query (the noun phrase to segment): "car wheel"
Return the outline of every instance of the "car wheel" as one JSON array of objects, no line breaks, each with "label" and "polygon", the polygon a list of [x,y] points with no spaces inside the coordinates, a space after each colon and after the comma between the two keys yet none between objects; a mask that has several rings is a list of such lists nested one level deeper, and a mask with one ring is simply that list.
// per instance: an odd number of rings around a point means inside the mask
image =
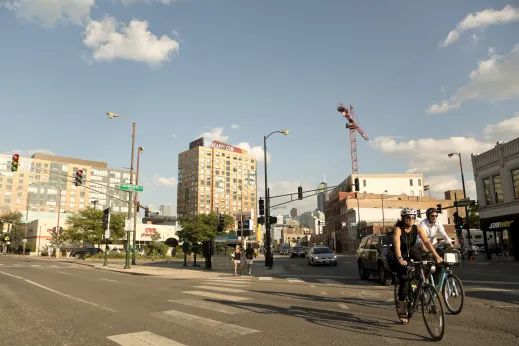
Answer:
[{"label": "car wheel", "polygon": [[381,264],[379,264],[379,271],[378,269],[379,275],[379,280],[381,284],[381,285],[386,286],[390,285],[392,280],[392,278],[391,273],[385,270],[384,266]]},{"label": "car wheel", "polygon": [[368,280],[369,278],[369,274],[365,269],[365,268],[362,263],[363,262],[359,262],[358,265],[359,275],[362,280]]}]

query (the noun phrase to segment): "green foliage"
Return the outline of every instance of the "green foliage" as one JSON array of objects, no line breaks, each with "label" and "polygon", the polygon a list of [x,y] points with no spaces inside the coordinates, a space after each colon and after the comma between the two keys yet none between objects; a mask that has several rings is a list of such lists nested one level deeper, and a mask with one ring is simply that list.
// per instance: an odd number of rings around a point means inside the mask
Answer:
[{"label": "green foliage", "polygon": [[[64,232],[64,238],[72,243],[89,242],[87,243],[97,244],[102,242],[105,230],[102,226],[103,210],[96,210],[91,207],[89,207],[69,216],[67,220],[67,228]],[[125,214],[119,213],[110,213],[110,223],[111,237],[114,241],[125,237],[125,233],[124,229],[125,223]]]},{"label": "green foliage", "polygon": [[168,249],[168,245],[165,244],[159,241],[161,235],[157,234],[153,234],[151,237],[152,242],[146,245],[145,248],[145,252],[147,257],[155,258],[156,257],[165,257],[167,253]]},{"label": "green foliage", "polygon": [[177,236],[183,241],[195,242],[197,243],[211,240],[215,237],[219,220],[218,216],[214,212],[209,214],[202,214],[187,216],[182,218],[178,220],[181,227],[181,230],[177,232]]},{"label": "green foliage", "polygon": [[8,209],[0,211],[0,230],[3,230],[4,223],[12,224],[10,232],[2,234],[1,240],[4,240],[5,236],[9,236],[11,244],[18,244],[22,242],[25,232],[25,224],[22,224],[22,220],[23,214],[19,211],[12,211]]},{"label": "green foliage", "polygon": [[170,247],[177,247],[179,244],[178,240],[175,238],[168,238],[164,243]]},{"label": "green foliage", "polygon": [[480,227],[479,204],[476,204],[469,207],[469,215],[468,220],[470,227],[470,228],[474,228],[479,229]]}]

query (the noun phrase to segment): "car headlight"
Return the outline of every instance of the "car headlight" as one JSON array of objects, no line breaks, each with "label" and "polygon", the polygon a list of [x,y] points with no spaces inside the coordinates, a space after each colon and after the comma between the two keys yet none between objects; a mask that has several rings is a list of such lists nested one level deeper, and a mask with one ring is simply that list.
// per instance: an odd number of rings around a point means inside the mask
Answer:
[{"label": "car headlight", "polygon": [[319,257],[318,256],[314,256],[315,259],[319,259]]},{"label": "car headlight", "polygon": [[338,256],[334,255],[334,259],[337,259],[337,257]]}]

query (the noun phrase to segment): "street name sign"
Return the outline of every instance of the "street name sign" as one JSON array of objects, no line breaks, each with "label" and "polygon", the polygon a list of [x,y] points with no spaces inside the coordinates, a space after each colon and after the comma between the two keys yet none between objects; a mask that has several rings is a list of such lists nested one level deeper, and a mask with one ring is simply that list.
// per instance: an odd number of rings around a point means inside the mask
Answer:
[{"label": "street name sign", "polygon": [[119,189],[125,191],[142,192],[143,192],[143,186],[139,185],[127,184],[120,184]]}]

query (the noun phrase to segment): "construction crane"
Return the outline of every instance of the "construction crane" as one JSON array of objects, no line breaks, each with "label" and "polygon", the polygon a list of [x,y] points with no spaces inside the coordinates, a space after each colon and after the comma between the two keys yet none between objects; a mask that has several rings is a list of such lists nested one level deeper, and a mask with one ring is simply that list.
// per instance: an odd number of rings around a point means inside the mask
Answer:
[{"label": "construction crane", "polygon": [[352,161],[352,174],[358,174],[358,166],[357,149],[356,132],[358,132],[365,140],[369,140],[368,136],[360,127],[355,120],[354,113],[354,109],[352,105],[350,105],[349,110],[341,103],[337,108],[338,112],[349,121],[346,125],[350,132],[351,159]]}]

